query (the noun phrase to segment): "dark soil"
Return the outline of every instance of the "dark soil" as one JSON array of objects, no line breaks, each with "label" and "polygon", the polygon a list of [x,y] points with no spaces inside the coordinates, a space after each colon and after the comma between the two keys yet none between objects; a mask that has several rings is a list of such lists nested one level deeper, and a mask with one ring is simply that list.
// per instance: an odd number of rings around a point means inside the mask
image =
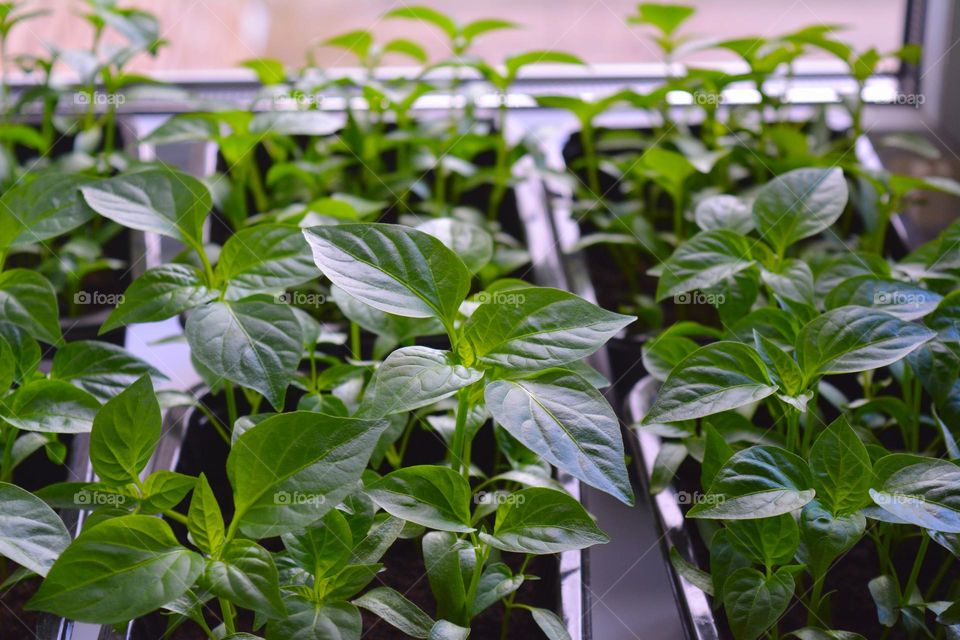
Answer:
[{"label": "dark soil", "polygon": [[[40,579],[36,577],[21,581],[8,590],[0,593],[0,636],[5,640],[35,640],[37,626],[41,617],[41,613],[24,611],[23,607],[39,588]],[[11,567],[9,561],[6,566]]]}]

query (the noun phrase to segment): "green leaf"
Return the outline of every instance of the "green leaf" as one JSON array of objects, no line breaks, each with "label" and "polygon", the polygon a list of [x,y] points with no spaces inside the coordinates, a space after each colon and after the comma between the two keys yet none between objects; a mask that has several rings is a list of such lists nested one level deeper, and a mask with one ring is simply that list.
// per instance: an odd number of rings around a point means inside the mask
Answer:
[{"label": "green leaf", "polygon": [[378,587],[367,592],[352,602],[357,606],[367,610],[376,615],[405,634],[414,638],[426,639],[435,623],[433,619],[415,604],[395,590],[388,587]]},{"label": "green leaf", "polygon": [[461,475],[446,467],[423,465],[402,468],[366,485],[366,492],[380,507],[395,517],[436,530],[458,532],[469,532],[475,530],[471,527],[470,509],[471,489]]},{"label": "green leaf", "polygon": [[874,601],[877,611],[878,621],[884,626],[892,628],[899,618],[901,597],[899,587],[894,579],[886,575],[881,575],[871,580],[868,584],[869,591]]},{"label": "green leaf", "polygon": [[182,264],[164,264],[146,271],[127,288],[118,304],[104,323],[100,330],[101,334],[121,326],[136,323],[154,322],[166,319],[215,299],[217,294],[205,286],[202,274],[193,266]]},{"label": "green leaf", "polygon": [[515,29],[520,27],[515,23],[499,19],[479,19],[466,24],[461,31],[463,38],[470,41],[481,35],[497,30]]},{"label": "green leaf", "polygon": [[476,273],[489,263],[493,256],[494,250],[494,244],[492,236],[485,230],[477,225],[450,218],[434,218],[418,225],[416,229],[434,236],[460,257],[471,273]]},{"label": "green leaf", "polygon": [[412,318],[387,313],[366,304],[349,295],[336,286],[331,286],[331,297],[343,314],[349,319],[375,335],[400,343],[419,336],[444,334],[443,324],[436,318]]},{"label": "green leaf", "polygon": [[680,4],[662,3],[648,3],[637,4],[638,15],[631,18],[631,22],[653,25],[665,35],[669,36],[673,34],[677,28],[696,13],[695,7]]},{"label": "green leaf", "polygon": [[540,50],[538,51],[531,51],[508,57],[506,59],[504,64],[507,72],[507,78],[511,80],[515,78],[519,71],[524,67],[537,64],[568,64],[583,65],[584,63],[581,59],[574,55],[565,52]]},{"label": "green leaf", "polygon": [[437,10],[426,6],[414,5],[405,5],[392,10],[384,14],[384,18],[398,18],[426,22],[434,25],[444,31],[448,38],[452,40],[458,35],[458,28],[455,22],[451,18]]},{"label": "green leaf", "polygon": [[846,417],[841,416],[828,426],[811,448],[808,457],[814,488],[821,503],[835,514],[846,515],[853,513],[869,503],[869,491],[872,478],[872,465],[866,447],[848,423]]},{"label": "green leaf", "polygon": [[709,544],[709,556],[711,579],[715,597],[719,599],[723,598],[723,587],[728,577],[738,569],[751,566],[750,560],[742,554],[730,543],[726,528],[721,528],[713,534]]},{"label": "green leaf", "polygon": [[7,321],[28,331],[33,338],[52,345],[62,340],[56,295],[52,286],[48,280],[38,273],[24,269],[11,269],[0,273],[0,320]]},{"label": "green leaf", "polygon": [[143,376],[115,397],[104,404],[95,417],[90,437],[90,457],[95,472],[105,482],[122,486],[139,481],[139,474],[145,467],[156,447],[161,435],[161,417],[160,408],[149,377]]},{"label": "green leaf", "polygon": [[487,564],[484,569],[477,587],[477,593],[471,608],[471,616],[475,617],[497,602],[515,592],[521,587],[525,579],[522,574],[514,576],[509,567],[502,563]]},{"label": "green leaf", "polygon": [[699,348],[698,344],[689,338],[679,335],[670,335],[665,333],[645,343],[642,349],[642,359],[643,365],[647,372],[661,382],[666,380],[671,370],[686,357]]},{"label": "green leaf", "polygon": [[339,509],[331,509],[324,516],[321,522],[300,532],[286,533],[282,536],[284,545],[293,561],[299,566],[317,579],[322,579],[338,571],[350,560],[353,549],[353,534],[347,519]]},{"label": "green leaf", "polygon": [[935,337],[936,333],[920,325],[907,322],[884,312],[857,306],[845,306],[827,312],[811,321],[802,328],[797,340],[797,358],[807,383],[817,375],[851,373],[870,370],[889,365],[900,360],[929,340]]},{"label": "green leaf", "polygon": [[396,413],[403,413],[432,404],[452,395],[462,388],[474,383],[483,376],[482,372],[453,363],[448,352],[421,346],[412,346],[399,349],[391,353],[377,369],[368,387],[363,402],[362,409],[364,416],[381,417]]},{"label": "green leaf", "polygon": [[776,344],[754,330],[753,334],[757,352],[765,363],[774,381],[790,396],[796,396],[803,391],[803,377],[799,366],[791,355],[785,352]]},{"label": "green leaf", "polygon": [[227,474],[234,491],[235,515],[231,527],[238,526],[245,535],[259,538],[277,535],[313,524],[354,490],[381,433],[386,426],[383,422],[331,416],[307,412],[293,412],[269,417],[241,435],[232,448],[227,460]]},{"label": "green leaf", "polygon": [[12,323],[0,320],[0,338],[9,346],[14,372],[14,382],[22,386],[34,376],[40,363],[41,353],[39,345],[28,333],[25,329]]},{"label": "green leaf", "polygon": [[286,80],[286,75],[282,61],[270,58],[258,58],[243,61],[239,65],[253,70],[256,74],[260,83],[264,85],[268,85],[283,84]]},{"label": "green leaf", "polygon": [[551,288],[529,287],[505,292],[479,294],[482,303],[463,326],[463,337],[475,359],[489,366],[500,366],[513,371],[526,370],[539,371],[547,367],[562,365],[581,359],[594,353],[609,339],[636,318],[607,311],[572,294]]},{"label": "green leaf", "polygon": [[127,227],[141,231],[152,232],[179,240],[194,249],[202,248],[203,240],[202,231],[204,219],[212,206],[210,193],[202,182],[186,174],[165,169],[155,169],[122,175],[82,187],[81,192],[88,205],[101,215]]},{"label": "green leaf", "polygon": [[799,527],[791,514],[782,514],[778,516],[747,520],[732,520],[725,525],[730,543],[745,556],[769,569],[777,565],[788,563],[793,557],[799,546]]},{"label": "green leaf", "polygon": [[533,619],[549,640],[572,640],[570,635],[561,619],[553,612],[549,610],[540,608],[528,607]]},{"label": "green leaf", "polygon": [[362,629],[362,621],[360,612],[354,605],[340,601],[333,601],[321,604],[312,602],[300,596],[295,595],[287,597],[284,601],[288,612],[287,617],[271,619],[267,625],[266,640],[355,640],[361,637]]},{"label": "green leaf", "polygon": [[484,394],[487,407],[498,424],[542,459],[586,483],[610,494],[627,504],[633,504],[633,492],[626,472],[619,421],[602,395],[585,380],[575,374],[560,370],[550,370],[531,378],[522,380],[497,380],[486,385]]},{"label": "green leaf", "polygon": [[225,540],[225,529],[224,522],[219,505],[207,479],[202,472],[197,479],[188,512],[188,518],[187,527],[194,544],[205,553],[212,554],[217,552]]},{"label": "green leaf", "polygon": [[470,629],[455,624],[447,620],[441,619],[436,622],[430,632],[427,640],[467,640],[470,633]]},{"label": "green leaf", "polygon": [[271,555],[267,550],[250,540],[236,539],[229,542],[217,559],[209,562],[205,569],[204,578],[213,595],[227,600],[243,608],[252,610],[271,618],[282,617],[286,613],[284,604],[281,597],[278,572]]},{"label": "green leaf", "polygon": [[716,475],[707,495],[702,502],[694,506],[688,513],[688,517],[734,520],[772,517],[797,510],[813,499],[812,480],[806,462],[795,454],[775,446],[759,445],[742,450],[734,454]]},{"label": "green leaf", "polygon": [[670,485],[678,469],[687,457],[689,452],[687,447],[684,443],[666,441],[657,452],[650,478],[649,490],[652,495],[660,493]]},{"label": "green leaf", "polygon": [[142,513],[161,513],[171,509],[180,503],[193,488],[196,482],[194,477],[167,470],[160,470],[151,474],[143,483],[143,492],[144,496],[141,502],[140,509]]},{"label": "green leaf", "polygon": [[735,196],[723,194],[710,196],[700,200],[695,209],[695,220],[700,229],[706,231],[717,229],[727,229],[744,236],[755,228],[750,207],[741,199]]},{"label": "green leaf", "polygon": [[835,516],[816,499],[804,506],[800,519],[800,529],[802,544],[798,556],[808,567],[812,575],[818,579],[826,574],[831,564],[855,545],[865,533],[866,519],[862,513],[858,512],[847,515]]},{"label": "green leaf", "polygon": [[381,224],[346,224],[337,226],[315,227],[303,231],[313,253],[315,263],[331,282],[362,302],[387,313],[410,317],[436,317],[446,324],[452,324],[461,303],[469,291],[471,276],[463,261],[436,238],[426,233],[405,227]]},{"label": "green leaf", "polygon": [[769,628],[777,622],[788,606],[795,588],[795,581],[792,572],[782,568],[768,578],[754,568],[741,568],[734,572],[727,580],[724,586],[724,606],[735,640],[756,640]]},{"label": "green leaf", "polygon": [[806,262],[796,259],[787,259],[778,265],[778,269],[762,269],[761,276],[763,281],[776,297],[788,301],[814,306],[814,280],[812,272]]},{"label": "green leaf", "polygon": [[86,391],[101,401],[105,402],[127,388],[140,378],[147,374],[160,378],[165,377],[148,364],[121,347],[108,343],[96,341],[77,341],[64,344],[54,356],[50,373],[50,378],[66,381]]},{"label": "green leaf", "polygon": [[[88,222],[95,214],[80,197],[78,187],[90,182],[89,178],[79,174],[53,172],[39,175],[31,181],[14,186],[0,198],[0,222],[13,230],[8,240],[5,233],[0,234],[0,248],[21,248],[60,236]],[[8,214],[16,220],[4,219]]]},{"label": "green leaf", "polygon": [[250,133],[260,136],[326,136],[336,132],[342,128],[341,120],[331,114],[313,109],[309,110],[282,111],[278,110],[259,112],[251,119],[249,127]]},{"label": "green leaf", "polygon": [[891,454],[877,461],[874,467],[874,480],[870,495],[875,503],[898,518],[924,528],[945,533],[960,533],[960,467],[948,461],[909,454]]},{"label": "green leaf", "polygon": [[462,561],[466,556],[460,553],[473,555],[473,549],[467,542],[458,540],[455,534],[450,532],[431,531],[424,535],[421,542],[424,561],[431,590],[437,602],[436,617],[458,619],[467,612],[466,591]]},{"label": "green leaf", "polygon": [[847,186],[841,169],[815,169],[805,168],[791,171],[771,180],[758,191],[753,207],[753,215],[756,227],[762,238],[770,242],[781,256],[789,246],[804,238],[814,235],[828,228],[839,218],[847,204],[848,194]]},{"label": "green leaf", "polygon": [[293,226],[263,224],[241,229],[230,237],[222,247],[216,268],[216,276],[220,282],[228,285],[227,294],[228,299],[238,299],[257,293],[271,293],[307,282],[317,277],[317,272],[301,229]]},{"label": "green leaf", "polygon": [[566,493],[552,489],[534,487],[520,490],[508,495],[498,508],[493,534],[480,532],[480,540],[502,551],[540,555],[580,549],[609,542],[608,536],[601,531],[581,504]]},{"label": "green leaf", "polygon": [[27,384],[19,388],[10,396],[0,399],[0,418],[21,430],[51,433],[85,433],[91,430],[95,416],[100,406],[96,399],[86,392],[66,382],[55,380],[41,379]]},{"label": "green leaf", "polygon": [[805,628],[791,632],[787,637],[795,637],[799,640],[867,640],[859,634],[851,632],[839,630],[823,630],[812,627]]},{"label": "green leaf", "polygon": [[672,422],[706,416],[757,402],[778,390],[770,381],[765,367],[758,353],[750,347],[741,343],[726,341],[720,341],[702,347],[685,358],[673,369],[659,391],[656,401],[644,419],[645,424],[656,422]]},{"label": "green leaf", "polygon": [[828,294],[824,302],[827,309],[832,309],[848,305],[854,305],[878,309],[906,321],[919,319],[933,312],[943,298],[941,295],[911,284],[892,280],[881,279],[870,276],[860,276],[843,281]]},{"label": "green leaf", "polygon": [[754,264],[751,254],[751,243],[749,239],[738,233],[728,229],[715,229],[698,233],[689,240],[681,244],[664,264],[663,271],[657,287],[656,297],[658,301],[692,291],[711,287],[724,281]]},{"label": "green leaf", "polygon": [[727,442],[710,421],[704,421],[702,428],[704,436],[704,446],[703,459],[701,465],[701,486],[709,488],[719,471],[734,454],[734,450]]},{"label": "green leaf", "polygon": [[154,611],[185,593],[193,584],[203,568],[203,558],[179,545],[168,525],[159,518],[140,515],[129,515],[109,519],[83,531],[56,561],[36,594],[27,604],[28,609],[50,612],[73,620],[102,624],[119,624]]},{"label": "green leaf", "polygon": [[185,333],[193,355],[202,365],[221,378],[232,381],[262,393],[275,409],[282,409],[287,386],[293,380],[302,351],[301,328],[290,307],[257,299],[250,299],[239,302],[213,302],[197,309],[187,319]]},{"label": "green leaf", "polygon": [[701,590],[708,595],[713,596],[714,592],[711,576],[684,559],[680,554],[676,547],[670,546],[669,557],[672,566],[679,575],[688,582]]},{"label": "green leaf", "polygon": [[57,558],[71,542],[69,533],[58,515],[43,501],[29,492],[14,485],[0,482],[0,502],[3,506],[0,516],[0,555],[42,576],[46,576]]}]

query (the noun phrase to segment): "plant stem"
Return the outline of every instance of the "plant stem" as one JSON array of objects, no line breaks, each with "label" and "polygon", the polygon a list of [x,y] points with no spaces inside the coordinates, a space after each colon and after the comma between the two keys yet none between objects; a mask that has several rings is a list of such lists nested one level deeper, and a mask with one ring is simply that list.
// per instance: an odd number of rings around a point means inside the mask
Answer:
[{"label": "plant stem", "polygon": [[581,142],[583,149],[584,157],[587,167],[587,171],[588,185],[594,200],[599,200],[602,198],[599,177],[599,168],[597,158],[595,143],[595,133],[591,122],[584,120],[581,124]]},{"label": "plant stem", "polygon": [[351,354],[354,360],[362,360],[361,338],[360,327],[357,323],[350,321],[350,342]]},{"label": "plant stem", "polygon": [[229,635],[237,632],[236,631],[233,608],[231,603],[227,600],[223,598],[219,598],[218,600],[220,604],[224,625]]},{"label": "plant stem", "polygon": [[4,439],[4,444],[2,458],[0,461],[0,481],[9,482],[12,477],[13,467],[12,459],[13,449],[17,433],[17,429],[9,425],[5,425],[0,428],[0,434],[2,434]]},{"label": "plant stem", "polygon": [[488,206],[488,220],[496,220],[506,188],[506,184],[509,178],[507,162],[507,156],[508,152],[505,128],[507,110],[506,95],[504,93],[499,108],[499,122],[496,151],[496,162],[494,172],[494,186]]},{"label": "plant stem", "polygon": [[183,525],[187,525],[188,521],[187,517],[182,514],[171,509],[163,512],[165,516]]},{"label": "plant stem", "polygon": [[469,387],[461,389],[458,393],[458,402],[454,435],[451,447],[452,462],[461,473],[467,481],[469,481],[470,459],[470,448],[466,431],[467,416],[469,411]]},{"label": "plant stem", "polygon": [[[507,640],[508,636],[510,616],[514,607],[514,603],[516,595],[516,591],[512,591],[507,597],[504,603],[505,607],[504,617],[501,623],[501,627],[500,640]],[[522,575],[524,572],[531,557],[531,554],[526,554],[520,569],[516,575]]]},{"label": "plant stem", "polygon": [[814,576],[813,585],[808,608],[807,621],[807,626],[812,626],[816,624],[819,619],[820,609],[820,604],[825,576]]},{"label": "plant stem", "polygon": [[930,536],[925,533],[921,533],[922,538],[908,580],[906,587],[902,593],[902,600],[901,604],[905,604],[910,601],[911,594],[915,588],[930,540]]}]

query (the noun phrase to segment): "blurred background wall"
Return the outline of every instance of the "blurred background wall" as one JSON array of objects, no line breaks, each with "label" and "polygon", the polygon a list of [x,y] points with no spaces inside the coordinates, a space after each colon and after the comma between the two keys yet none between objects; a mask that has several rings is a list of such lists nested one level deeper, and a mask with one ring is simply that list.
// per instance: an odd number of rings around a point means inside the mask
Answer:
[{"label": "blurred background wall", "polygon": [[[141,70],[170,70],[203,71],[230,68],[243,59],[273,56],[294,67],[303,63],[305,50],[320,40],[351,29],[371,29],[380,39],[401,36],[414,39],[428,50],[434,60],[447,52],[441,34],[428,26],[407,21],[380,19],[384,12],[407,5],[426,4],[462,19],[494,17],[509,19],[524,25],[523,29],[490,35],[478,41],[477,53],[496,63],[507,53],[533,49],[557,49],[572,52],[593,63],[637,63],[658,61],[658,56],[640,28],[626,24],[626,17],[635,12],[635,0],[392,0],[132,0],[120,6],[138,6],[156,13],[160,18],[164,36],[175,44],[164,49],[157,60],[138,60],[136,67]],[[902,42],[906,0],[689,0],[699,10],[688,31],[696,37],[772,36],[802,26],[817,24],[846,24],[845,39],[860,48],[874,46],[883,51],[894,49]],[[32,0],[29,7],[50,9],[53,14],[16,29],[8,50],[13,54],[41,51],[47,41],[64,48],[85,46],[90,37],[89,29],[79,29],[71,14],[84,8],[81,0]],[[352,59],[338,50],[321,48],[316,57],[323,66],[350,66]],[[686,60],[717,60],[725,57],[716,51],[692,56]]]}]

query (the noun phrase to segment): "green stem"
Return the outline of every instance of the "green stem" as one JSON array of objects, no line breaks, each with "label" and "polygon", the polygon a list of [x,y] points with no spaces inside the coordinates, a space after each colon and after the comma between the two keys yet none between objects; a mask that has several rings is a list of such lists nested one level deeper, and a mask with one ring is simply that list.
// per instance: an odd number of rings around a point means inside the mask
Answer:
[{"label": "green stem", "polygon": [[587,166],[588,185],[592,193],[594,201],[602,199],[599,178],[599,168],[595,144],[595,133],[591,122],[584,120],[581,124],[581,138],[585,161]]},{"label": "green stem", "polygon": [[470,448],[466,431],[467,416],[469,411],[469,387],[461,389],[458,393],[458,401],[455,428],[451,449],[453,467],[459,470],[465,479],[469,481],[470,459]]},{"label": "green stem", "polygon": [[228,634],[236,633],[236,629],[233,608],[231,603],[227,600],[223,598],[218,598],[219,601],[224,624]]},{"label": "green stem", "polygon": [[825,576],[815,576],[808,608],[807,621],[807,626],[814,626],[819,619],[820,607],[820,603],[822,596],[822,592],[824,584]]},{"label": "green stem", "polygon": [[[507,640],[508,636],[510,616],[514,607],[514,603],[516,595],[516,591],[514,591],[509,594],[504,602],[505,608],[504,616],[502,620],[501,627],[500,640]],[[522,575],[524,572],[531,557],[531,554],[526,554],[522,566],[516,575]]]},{"label": "green stem", "polygon": [[902,600],[901,604],[907,604],[910,600],[910,595],[916,587],[917,581],[925,556],[930,540],[930,536],[925,533],[921,533],[922,538],[908,580],[906,587],[902,593]]},{"label": "green stem", "polygon": [[182,514],[173,510],[167,510],[163,512],[164,516],[169,518],[183,525],[187,525],[188,521],[188,518]]},{"label": "green stem", "polygon": [[350,336],[351,354],[354,360],[360,361],[362,358],[361,337],[360,326],[351,320],[350,325]]},{"label": "green stem", "polygon": [[509,176],[507,162],[507,156],[508,152],[505,128],[507,109],[505,94],[499,108],[499,127],[496,150],[496,162],[494,172],[494,186],[488,206],[488,220],[496,220],[505,191]]},{"label": "green stem", "polygon": [[683,201],[682,196],[670,194],[673,201],[673,224],[674,234],[678,243],[682,242],[685,238],[684,233],[684,220],[683,216],[684,212]]},{"label": "green stem", "polygon": [[217,431],[220,436],[228,445],[231,444],[231,437],[230,432],[222,423],[205,405],[197,403],[196,408],[204,414]]}]

